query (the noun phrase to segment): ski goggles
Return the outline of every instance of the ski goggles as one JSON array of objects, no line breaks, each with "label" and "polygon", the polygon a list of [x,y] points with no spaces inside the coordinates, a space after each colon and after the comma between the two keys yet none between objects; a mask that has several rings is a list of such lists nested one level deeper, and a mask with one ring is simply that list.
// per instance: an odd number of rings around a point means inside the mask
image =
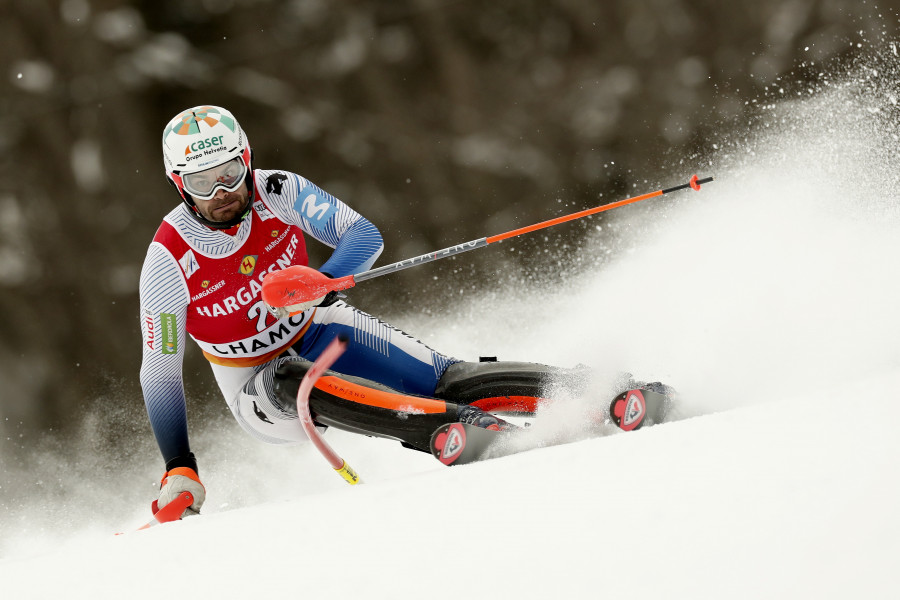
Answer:
[{"label": "ski goggles", "polygon": [[213,197],[217,189],[221,188],[228,192],[235,192],[243,182],[246,174],[246,166],[240,155],[225,163],[199,172],[186,174],[182,176],[184,188],[191,196],[203,200],[207,200]]}]

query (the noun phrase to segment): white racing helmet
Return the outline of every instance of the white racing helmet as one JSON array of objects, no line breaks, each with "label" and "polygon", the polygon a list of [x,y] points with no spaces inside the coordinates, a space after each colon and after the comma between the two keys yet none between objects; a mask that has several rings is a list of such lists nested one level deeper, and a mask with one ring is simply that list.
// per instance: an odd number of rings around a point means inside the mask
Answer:
[{"label": "white racing helmet", "polygon": [[182,200],[188,207],[192,216],[206,226],[222,229],[231,227],[239,223],[250,213],[250,202],[244,213],[227,222],[212,222],[203,217],[197,209],[193,198],[211,199],[220,188],[232,193],[246,183],[250,194],[253,194],[251,160],[251,151],[247,138],[234,116],[227,110],[214,106],[198,106],[182,112],[170,121],[163,133],[162,145],[167,178],[176,188]]}]

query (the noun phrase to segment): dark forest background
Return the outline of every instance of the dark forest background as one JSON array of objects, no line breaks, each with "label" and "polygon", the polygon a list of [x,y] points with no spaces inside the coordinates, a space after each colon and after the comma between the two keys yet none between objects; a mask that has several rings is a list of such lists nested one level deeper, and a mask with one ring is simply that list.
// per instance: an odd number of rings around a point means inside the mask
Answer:
[{"label": "dark forest background", "polygon": [[[183,108],[206,103],[227,107],[238,117],[255,151],[255,166],[295,170],[355,207],[382,229],[387,245],[380,265],[537,221],[686,180],[678,162],[695,163],[714,143],[754,114],[757,100],[773,92],[789,94],[822,76],[822,70],[853,61],[868,43],[893,39],[898,28],[896,7],[857,0],[385,0],[178,0],[0,0],[0,432],[69,427],[97,402],[140,403],[137,278],[150,238],[177,198],[164,179],[159,140],[165,123]],[[377,315],[441,302],[433,274],[451,267],[438,265],[374,280],[352,293],[352,302]],[[196,351],[187,362],[189,393],[207,389],[213,379]],[[534,251],[520,254],[530,269],[553,271],[557,265],[531,241]],[[572,226],[551,239],[576,238],[585,228]]]}]

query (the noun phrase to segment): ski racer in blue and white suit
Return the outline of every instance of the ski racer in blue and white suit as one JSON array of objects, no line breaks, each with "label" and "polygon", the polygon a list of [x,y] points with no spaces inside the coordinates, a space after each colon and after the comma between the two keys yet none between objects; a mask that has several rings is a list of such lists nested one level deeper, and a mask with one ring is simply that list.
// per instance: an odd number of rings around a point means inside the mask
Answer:
[{"label": "ski racer in blue and white suit", "polygon": [[[297,174],[286,171],[265,171],[251,169],[249,143],[233,116],[223,108],[202,106],[180,113],[165,130],[163,143],[167,174],[183,199],[165,218],[149,248],[140,277],[141,326],[144,344],[140,378],[150,422],[167,467],[157,505],[160,509],[186,488],[196,499],[186,514],[198,513],[205,497],[189,442],[182,369],[187,333],[197,342],[209,360],[220,389],[238,423],[253,436],[268,443],[300,442],[306,438],[295,414],[286,413],[272,392],[273,372],[284,358],[295,354],[314,361],[332,339],[342,332],[353,341],[333,368],[341,372],[375,381],[403,392],[430,396],[443,372],[454,360],[430,349],[417,340],[339,300],[309,308],[297,317],[279,319],[267,312],[260,299],[261,279],[268,270],[306,262],[304,234],[335,249],[319,270],[335,278],[370,269],[384,247],[378,229],[350,207]],[[207,161],[203,146],[216,151]]]},{"label": "ski racer in blue and white suit", "polygon": [[[269,272],[307,263],[306,235],[335,249],[319,270],[330,277],[342,277],[370,269],[384,247],[378,228],[348,206],[298,174],[282,170],[253,170],[249,141],[232,113],[218,106],[196,106],[171,119],[163,134],[163,153],[167,176],[182,202],[165,217],[151,243],[141,273],[140,292],[143,357],[140,377],[148,415],[166,466],[155,507],[162,508],[183,492],[190,492],[194,500],[183,514],[197,514],[206,497],[189,441],[182,373],[186,336],[199,345],[237,422],[254,437],[271,444],[305,441],[295,405],[298,383],[310,365],[336,336],[345,335],[351,343],[331,369],[341,375],[335,394],[314,387],[310,400],[317,422],[364,434],[392,438],[416,450],[430,451],[433,431],[451,422],[498,430],[511,427],[489,411],[535,412],[544,392],[560,375],[577,382],[580,369],[564,370],[532,363],[460,361],[437,352],[411,337],[329,294],[309,302],[293,317],[268,308],[261,298],[262,280]],[[632,430],[651,420],[641,393],[615,398],[609,412]]]}]

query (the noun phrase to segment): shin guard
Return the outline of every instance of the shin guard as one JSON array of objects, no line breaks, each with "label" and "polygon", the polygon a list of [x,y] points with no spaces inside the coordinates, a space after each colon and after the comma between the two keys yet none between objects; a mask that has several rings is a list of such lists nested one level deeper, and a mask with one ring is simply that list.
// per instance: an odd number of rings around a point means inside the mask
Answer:
[{"label": "shin guard", "polygon": [[[416,449],[430,453],[430,435],[442,424],[458,421],[458,408],[456,404],[442,400],[402,394],[383,385],[366,379],[326,371],[317,381],[310,394],[310,409],[316,423],[366,435],[394,439]],[[300,381],[312,363],[302,360],[291,360],[278,367],[275,372],[275,389],[278,400],[287,412],[296,412],[296,397]]]}]

